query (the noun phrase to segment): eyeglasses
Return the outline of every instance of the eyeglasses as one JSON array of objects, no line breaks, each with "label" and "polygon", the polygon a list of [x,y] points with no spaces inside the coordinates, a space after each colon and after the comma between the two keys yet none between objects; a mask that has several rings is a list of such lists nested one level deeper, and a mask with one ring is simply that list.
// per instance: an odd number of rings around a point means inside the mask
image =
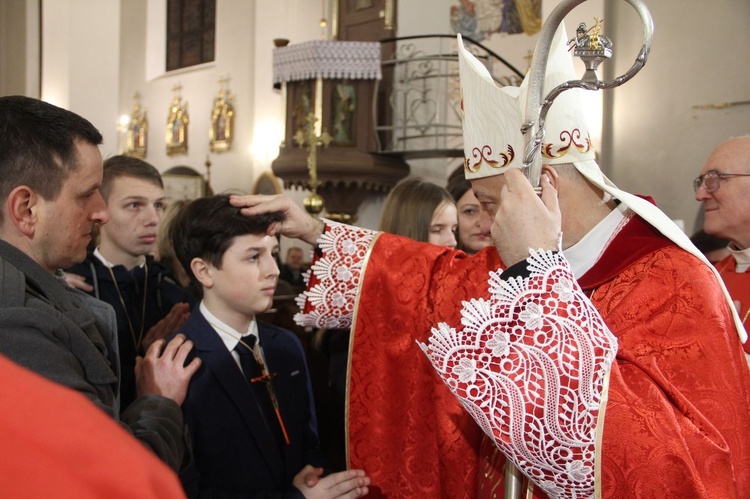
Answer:
[{"label": "eyeglasses", "polygon": [[750,173],[746,174],[738,174],[722,173],[715,170],[711,170],[706,173],[695,178],[693,184],[696,194],[703,184],[707,193],[712,193],[717,191],[721,185],[720,181],[735,177],[750,176]]}]

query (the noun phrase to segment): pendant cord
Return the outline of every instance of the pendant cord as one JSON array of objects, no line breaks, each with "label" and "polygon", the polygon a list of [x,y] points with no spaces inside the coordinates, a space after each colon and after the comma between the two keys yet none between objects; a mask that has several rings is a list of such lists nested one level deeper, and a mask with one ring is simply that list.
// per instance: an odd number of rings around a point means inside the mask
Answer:
[{"label": "pendant cord", "polygon": [[119,300],[126,317],[136,351],[139,352],[144,330],[146,304],[147,298],[148,270],[147,262],[144,262],[144,266],[145,274],[144,279],[143,296],[140,329],[138,337],[136,339],[135,331],[125,302],[111,266],[105,264],[109,272],[116,289]]}]

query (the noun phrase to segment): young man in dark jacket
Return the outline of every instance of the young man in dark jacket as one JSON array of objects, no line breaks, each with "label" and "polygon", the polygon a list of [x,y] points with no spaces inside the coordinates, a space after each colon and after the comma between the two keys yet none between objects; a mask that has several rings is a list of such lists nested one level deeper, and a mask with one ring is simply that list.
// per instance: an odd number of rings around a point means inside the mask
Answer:
[{"label": "young man in dark jacket", "polygon": [[114,156],[105,161],[101,193],[109,211],[110,221],[99,229],[99,246],[88,254],[85,261],[71,268],[66,272],[83,278],[86,286],[77,285],[93,296],[110,304],[116,311],[119,353],[121,364],[121,403],[126,406],[135,399],[136,391],[134,370],[136,357],[146,351],[152,342],[173,333],[187,318],[193,300],[189,292],[178,285],[166,269],[155,262],[151,254],[155,248],[157,236],[164,213],[165,201],[162,178],[156,168],[140,159],[124,156]]}]

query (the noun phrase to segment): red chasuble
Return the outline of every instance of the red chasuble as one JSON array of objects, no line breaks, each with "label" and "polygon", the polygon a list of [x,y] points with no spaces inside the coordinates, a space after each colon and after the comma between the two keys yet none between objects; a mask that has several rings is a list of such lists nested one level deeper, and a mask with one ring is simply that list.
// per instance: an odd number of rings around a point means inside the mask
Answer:
[{"label": "red chasuble", "polygon": [[[750,497],[750,380],[730,311],[710,269],[686,252],[681,250],[640,219],[635,216],[612,242],[595,266],[578,281],[620,343],[610,377],[602,440],[597,450],[601,466],[595,489],[603,497]],[[481,497],[502,497],[502,482],[505,459],[486,438],[482,445],[482,468],[479,475]],[[534,497],[547,497],[538,488],[534,488]]]},{"label": "red chasuble", "polygon": [[[709,268],[658,234],[636,217],[621,231],[600,260],[579,282],[620,344],[609,377],[602,441],[596,447],[596,492],[605,497],[653,497],[667,494],[682,497],[750,497],[750,377],[727,305]],[[480,429],[447,389],[414,341],[427,342],[440,322],[461,330],[463,300],[489,296],[488,275],[502,266],[493,247],[468,259],[461,253],[384,234],[375,240],[360,228],[355,236],[343,231],[321,246],[324,257],[314,265],[302,319],[308,324],[347,326],[332,319],[356,309],[351,344],[348,413],[348,443],[351,467],[364,468],[373,480],[373,497],[502,497],[502,468],[505,460],[486,439],[482,446]],[[482,412],[481,401],[461,401],[476,415]],[[336,260],[327,259],[337,246],[346,255]],[[533,494],[544,497],[538,486]]]}]

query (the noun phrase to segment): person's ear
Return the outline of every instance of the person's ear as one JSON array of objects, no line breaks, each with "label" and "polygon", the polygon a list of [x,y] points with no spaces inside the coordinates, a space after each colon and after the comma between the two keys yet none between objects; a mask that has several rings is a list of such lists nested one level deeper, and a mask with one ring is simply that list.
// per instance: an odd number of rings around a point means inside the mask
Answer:
[{"label": "person's ear", "polygon": [[205,288],[209,289],[213,287],[213,279],[211,271],[211,265],[201,258],[195,257],[190,263],[190,269],[200,284]]},{"label": "person's ear", "polygon": [[541,174],[546,174],[548,177],[552,186],[559,192],[560,182],[559,174],[555,168],[547,164],[543,164],[542,167]]},{"label": "person's ear", "polygon": [[27,237],[33,237],[38,219],[38,207],[40,199],[38,195],[29,187],[23,185],[17,187],[10,192],[7,198],[6,207],[7,217],[17,229]]}]

